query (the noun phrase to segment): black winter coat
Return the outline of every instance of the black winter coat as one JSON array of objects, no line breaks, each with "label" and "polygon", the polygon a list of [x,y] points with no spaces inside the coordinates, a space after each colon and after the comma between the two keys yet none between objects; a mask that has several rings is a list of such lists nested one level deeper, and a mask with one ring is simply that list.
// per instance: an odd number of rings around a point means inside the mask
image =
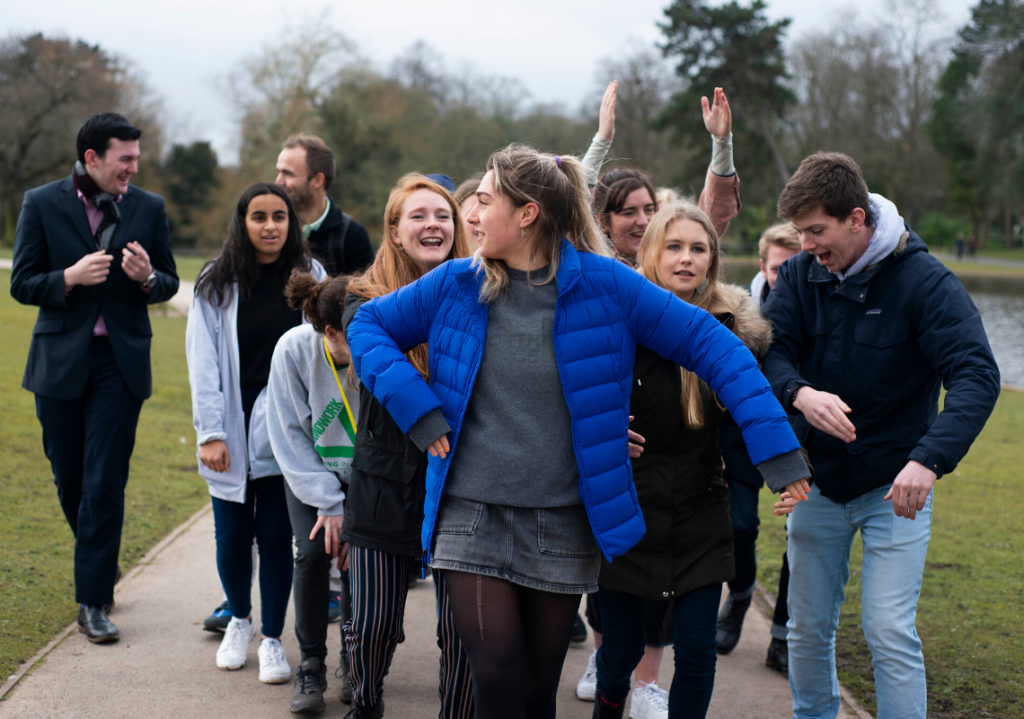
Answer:
[{"label": "black winter coat", "polygon": [[[353,459],[345,505],[345,515],[341,539],[355,546],[413,557],[421,557],[420,532],[423,524],[427,457],[401,430],[388,411],[363,384],[360,388],[360,405]],[[364,299],[350,294],[346,299],[343,323],[345,331]]]},{"label": "black winter coat", "polygon": [[[697,589],[733,579],[735,571],[728,487],[722,477],[722,455],[719,445],[719,428],[726,414],[709,388],[705,386],[704,425],[692,431],[685,426],[681,400],[682,382],[679,366],[643,347],[637,348],[629,413],[635,417],[630,427],[645,438],[643,455],[632,461],[634,481],[647,532],[633,549],[611,562],[602,561],[599,586],[637,596],[659,600],[674,599]],[[719,299],[710,311],[753,351],[767,347],[771,331],[744,289],[727,285],[719,287]]]},{"label": "black winter coat", "polygon": [[374,251],[365,227],[345,214],[335,202],[331,201],[327,216],[320,228],[310,233],[308,244],[312,253],[323,265],[330,277],[360,273],[372,263],[374,258]]},{"label": "black winter coat", "polygon": [[[842,504],[891,483],[909,460],[917,461],[941,476],[953,470],[980,433],[1000,393],[1000,376],[978,311],[959,280],[928,252],[924,242],[908,228],[895,251],[875,266],[841,282],[805,251],[784,263],[763,310],[774,326],[775,339],[762,367],[780,403],[792,413],[792,396],[802,385],[836,394],[853,409],[849,416],[857,431],[857,439],[849,444],[811,427],[800,415],[793,426],[815,469],[815,480],[823,495]],[[940,384],[947,388],[943,412],[938,414]]]}]

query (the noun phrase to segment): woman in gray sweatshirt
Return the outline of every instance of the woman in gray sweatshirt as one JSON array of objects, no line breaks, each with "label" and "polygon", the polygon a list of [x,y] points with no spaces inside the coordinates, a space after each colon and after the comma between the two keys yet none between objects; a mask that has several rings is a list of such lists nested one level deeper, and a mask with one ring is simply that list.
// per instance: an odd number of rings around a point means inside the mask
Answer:
[{"label": "woman in gray sweatshirt", "polygon": [[296,635],[302,656],[289,709],[294,713],[319,713],[325,706],[326,671],[329,573],[333,556],[338,558],[343,580],[347,580],[347,545],[339,540],[343,519],[345,495],[353,453],[359,391],[344,380],[350,360],[347,342],[340,328],[343,303],[349,280],[343,276],[318,282],[311,274],[296,271],[292,275],[285,292],[290,307],[301,311],[311,324],[302,324],[283,335],[274,350],[268,387],[267,412],[270,441],[275,458],[286,481],[285,495],[295,538],[296,552],[293,585]]}]

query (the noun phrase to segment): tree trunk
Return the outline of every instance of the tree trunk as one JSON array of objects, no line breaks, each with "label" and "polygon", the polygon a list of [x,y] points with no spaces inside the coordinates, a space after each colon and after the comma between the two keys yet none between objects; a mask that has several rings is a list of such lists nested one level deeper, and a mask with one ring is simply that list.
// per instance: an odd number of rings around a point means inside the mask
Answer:
[{"label": "tree trunk", "polygon": [[781,152],[770,131],[766,122],[763,114],[759,114],[758,119],[759,129],[770,149],[783,187],[787,184],[791,176],[788,170]]},{"label": "tree trunk", "polygon": [[1003,231],[1004,237],[1004,245],[1007,250],[1014,250],[1013,222],[1013,214],[1011,206],[1007,204],[1003,207],[1004,215],[1004,227]]}]

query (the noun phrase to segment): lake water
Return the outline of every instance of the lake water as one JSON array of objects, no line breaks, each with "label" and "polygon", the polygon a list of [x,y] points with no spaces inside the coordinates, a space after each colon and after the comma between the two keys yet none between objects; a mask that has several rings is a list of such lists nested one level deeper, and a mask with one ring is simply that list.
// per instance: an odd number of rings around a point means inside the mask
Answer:
[{"label": "lake water", "polygon": [[[966,278],[962,281],[979,310],[1000,371],[1002,383],[1024,388],[1024,279],[992,278]],[[734,260],[727,268],[728,280],[747,286],[757,271],[755,263]]]}]

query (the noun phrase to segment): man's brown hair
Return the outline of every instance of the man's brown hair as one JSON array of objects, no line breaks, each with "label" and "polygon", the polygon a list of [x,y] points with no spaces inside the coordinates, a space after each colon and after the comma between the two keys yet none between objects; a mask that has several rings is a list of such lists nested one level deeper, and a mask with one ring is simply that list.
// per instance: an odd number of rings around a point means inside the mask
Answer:
[{"label": "man's brown hair", "polygon": [[307,179],[311,178],[320,173],[324,174],[324,191],[328,190],[332,184],[336,171],[336,165],[332,151],[322,139],[316,136],[299,133],[289,136],[282,146],[282,150],[300,147],[306,152],[306,162],[309,174]]},{"label": "man's brown hair", "polygon": [[809,213],[821,207],[826,214],[842,221],[847,219],[857,207],[864,210],[866,224],[873,225],[870,208],[868,188],[858,165],[851,157],[842,153],[832,152],[818,152],[804,159],[781,193],[777,208],[778,218],[791,220]]}]

